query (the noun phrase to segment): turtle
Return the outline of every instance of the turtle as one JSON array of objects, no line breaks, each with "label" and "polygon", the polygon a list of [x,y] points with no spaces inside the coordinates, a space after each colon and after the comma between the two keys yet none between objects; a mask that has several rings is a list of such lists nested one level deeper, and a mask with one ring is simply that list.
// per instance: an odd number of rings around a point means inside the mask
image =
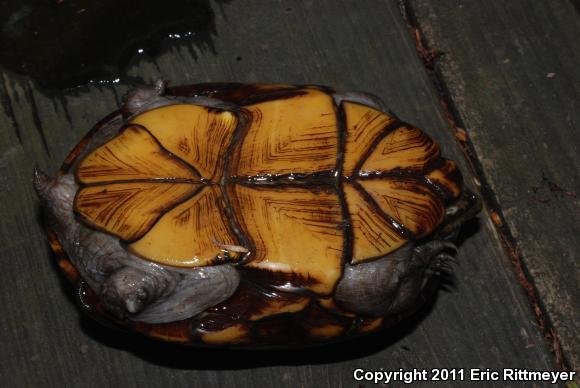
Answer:
[{"label": "turtle", "polygon": [[81,309],[101,322],[161,340],[190,345],[225,347],[297,347],[338,341],[387,328],[404,321],[435,295],[442,273],[456,252],[454,241],[462,224],[480,211],[480,198],[465,188],[457,163],[442,156],[438,144],[420,129],[397,118],[376,95],[358,92],[340,92],[330,87],[313,85],[210,83],[170,87],[161,80],[154,85],[134,89],[126,94],[122,107],[101,120],[71,152],[54,178],[35,168],[33,182],[46,216],[49,241],[61,268],[74,287]]}]

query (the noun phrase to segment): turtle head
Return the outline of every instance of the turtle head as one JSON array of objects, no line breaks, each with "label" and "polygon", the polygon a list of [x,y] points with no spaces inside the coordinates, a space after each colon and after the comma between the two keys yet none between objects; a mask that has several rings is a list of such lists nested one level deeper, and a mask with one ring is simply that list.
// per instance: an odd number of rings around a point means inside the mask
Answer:
[{"label": "turtle head", "polygon": [[163,268],[155,264],[151,263],[145,264],[139,260],[129,265],[120,268],[112,272],[101,285],[100,292],[101,301],[106,310],[107,310],[116,317],[121,319],[128,318],[139,320],[139,314],[149,310],[150,306],[157,303],[161,300],[172,294],[177,284],[177,279],[173,275]]},{"label": "turtle head", "polygon": [[111,274],[101,287],[101,299],[106,309],[115,316],[122,319],[129,316],[133,316],[144,310],[152,298],[151,291],[152,291],[146,276],[145,272],[133,267],[124,267]]}]

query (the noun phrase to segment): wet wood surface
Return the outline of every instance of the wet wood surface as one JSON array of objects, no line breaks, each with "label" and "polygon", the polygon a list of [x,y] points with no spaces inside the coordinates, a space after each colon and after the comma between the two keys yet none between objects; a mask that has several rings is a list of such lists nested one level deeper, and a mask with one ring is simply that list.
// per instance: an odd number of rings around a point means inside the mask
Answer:
[{"label": "wet wood surface", "polygon": [[[412,320],[382,334],[349,343],[305,350],[256,352],[177,348],[112,331],[84,318],[72,302],[71,291],[51,259],[31,182],[32,168],[37,165],[53,174],[76,141],[99,119],[117,107],[129,84],[90,86],[71,91],[42,91],[26,78],[2,72],[0,86],[2,105],[0,112],[0,222],[2,309],[0,320],[0,384],[10,387],[51,386],[173,386],[306,387],[373,386],[353,379],[353,369],[380,370],[451,368],[524,368],[530,370],[556,370],[556,361],[539,330],[535,314],[487,211],[464,229],[454,280],[441,291],[435,303]],[[458,161],[471,188],[475,181],[438,99],[438,95],[417,52],[413,34],[395,1],[263,1],[253,0],[213,4],[216,15],[216,31],[212,50],[178,46],[152,61],[144,61],[130,70],[130,74],[149,82],[162,78],[177,84],[216,81],[311,83],[332,85],[343,90],[363,90],[379,95],[400,118],[423,128],[441,143],[443,154]],[[521,173],[520,163],[531,163],[520,160],[504,146],[486,157],[515,157],[518,163],[502,158],[505,179]],[[559,162],[544,150],[541,154],[552,167],[546,173],[558,171]],[[521,136],[522,126],[505,126],[503,136]],[[554,241],[553,232],[537,232],[535,242]],[[555,80],[573,91],[564,72]],[[466,383],[447,381],[437,386],[462,386]],[[522,386],[515,382],[497,382],[496,386]],[[524,215],[536,223],[537,212]],[[524,127],[530,132],[543,128],[538,122],[537,127]],[[419,382],[413,386],[433,386],[430,382]],[[562,136],[562,147],[571,146]],[[574,156],[560,151],[561,158]],[[530,199],[530,206],[543,206]],[[511,90],[499,85],[497,90]]]},{"label": "wet wood surface", "polygon": [[547,310],[546,325],[553,324],[565,358],[572,367],[580,368],[580,307],[580,264],[578,230],[580,222],[580,142],[577,135],[580,122],[580,47],[576,38],[580,32],[580,12],[573,1],[518,1],[510,2],[446,1],[436,3],[424,0],[412,0],[417,20],[431,49],[444,53],[437,65],[438,70],[467,132],[471,138],[484,174],[495,196],[496,206],[504,212],[501,221],[510,229],[510,243],[537,293],[539,301]]}]

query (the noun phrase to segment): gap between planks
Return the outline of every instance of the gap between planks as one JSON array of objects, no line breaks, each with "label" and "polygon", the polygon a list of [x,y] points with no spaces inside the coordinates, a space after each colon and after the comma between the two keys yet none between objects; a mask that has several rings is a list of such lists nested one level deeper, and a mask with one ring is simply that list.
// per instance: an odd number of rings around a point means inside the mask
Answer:
[{"label": "gap between planks", "polygon": [[[543,304],[532,276],[525,264],[516,239],[513,233],[505,220],[504,212],[499,204],[496,193],[492,189],[486,176],[482,165],[467,131],[463,120],[450,93],[443,75],[437,67],[437,60],[443,53],[434,48],[433,42],[428,42],[409,0],[397,0],[402,17],[409,30],[416,47],[418,54],[422,61],[426,72],[434,87],[442,110],[455,138],[458,142],[471,169],[482,198],[483,204],[490,213],[494,227],[512,264],[520,285],[529,301],[539,329],[553,355],[557,368],[562,371],[568,371],[572,369],[562,349],[558,335]],[[580,10],[580,3],[574,2],[576,9]]]}]

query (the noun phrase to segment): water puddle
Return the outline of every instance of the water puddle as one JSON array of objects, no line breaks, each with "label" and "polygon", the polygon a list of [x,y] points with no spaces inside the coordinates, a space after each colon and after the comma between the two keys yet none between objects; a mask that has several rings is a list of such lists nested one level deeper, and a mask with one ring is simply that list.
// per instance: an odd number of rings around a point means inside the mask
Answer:
[{"label": "water puddle", "polygon": [[89,83],[119,82],[125,75],[124,70],[131,64],[143,58],[153,58],[173,45],[192,42],[201,49],[212,49],[212,37],[215,32],[214,13],[209,0],[102,0],[98,1],[84,0],[0,0],[0,65],[14,72],[31,77],[43,88],[68,88]]}]

